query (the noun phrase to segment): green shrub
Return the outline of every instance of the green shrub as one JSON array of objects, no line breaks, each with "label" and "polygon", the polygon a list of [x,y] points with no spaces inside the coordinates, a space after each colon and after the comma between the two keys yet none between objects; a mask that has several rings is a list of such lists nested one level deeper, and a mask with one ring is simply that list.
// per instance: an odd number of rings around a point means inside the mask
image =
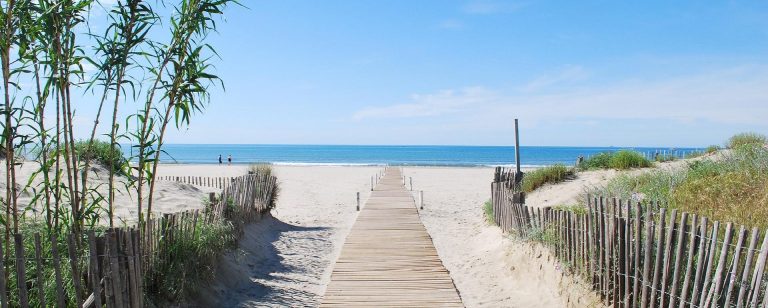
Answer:
[{"label": "green shrub", "polygon": [[124,156],[122,150],[117,146],[110,146],[109,142],[97,140],[94,140],[89,149],[89,142],[86,140],[80,140],[75,143],[75,150],[80,160],[84,160],[89,159],[97,162],[108,168],[112,167],[112,170],[119,174],[124,174],[124,170],[128,165],[128,161]]},{"label": "green shrub", "polygon": [[677,158],[672,154],[657,154],[655,157],[655,161],[658,162],[664,162],[675,161]]},{"label": "green shrub", "polygon": [[250,164],[248,169],[249,173],[264,175],[271,176],[273,175],[273,169],[271,164],[265,163],[260,163],[256,164]]},{"label": "green shrub", "polygon": [[525,192],[531,192],[547,183],[556,183],[561,182],[573,175],[573,171],[564,165],[560,164],[540,168],[524,174],[522,182],[522,190]]},{"label": "green shrub", "polygon": [[650,167],[652,163],[647,159],[640,153],[635,151],[625,150],[621,150],[612,154],[610,162],[610,167],[616,169],[622,169],[641,168]]},{"label": "green shrub", "polygon": [[[273,168],[271,164],[261,163],[263,164],[252,164],[249,166],[248,173],[251,174],[263,175],[270,176],[274,176]],[[280,186],[278,182],[276,182],[272,193],[272,197],[269,201],[269,208],[275,208],[277,204],[277,200],[280,192]]]},{"label": "green shrub", "polygon": [[586,190],[589,194],[637,200],[654,200],[668,203],[670,207],[705,216],[714,220],[764,228],[768,226],[768,149],[756,144],[739,146],[718,160],[700,160],[689,163],[686,168],[675,170],[656,170],[636,175],[622,174],[612,179],[605,185]]},{"label": "green shrub", "polygon": [[651,162],[647,159],[639,152],[628,150],[620,150],[612,153],[608,152],[599,153],[585,160],[578,165],[579,170],[609,169],[621,169],[642,168],[651,166]]},{"label": "green shrub", "polygon": [[153,274],[147,276],[145,282],[145,288],[153,301],[161,306],[187,298],[204,283],[212,279],[218,259],[222,252],[236,245],[235,229],[230,222],[222,220],[211,222],[198,222],[195,226],[195,237],[180,236],[170,243],[166,245],[154,256],[158,258],[157,268]]},{"label": "green shrub", "polygon": [[758,144],[759,145],[764,145],[768,140],[768,138],[764,135],[752,132],[748,132],[744,133],[740,133],[733,136],[729,139],[727,143],[727,147],[733,149],[741,146],[748,145]]},{"label": "green shrub", "polygon": [[494,214],[493,205],[491,200],[489,200],[484,203],[483,208],[485,214],[486,222],[491,225],[495,225]]},{"label": "green shrub", "polygon": [[599,153],[595,155],[588,158],[579,164],[579,169],[583,170],[602,169],[606,169],[610,168],[612,154],[608,152],[602,152],[604,153]]},{"label": "green shrub", "polygon": [[712,154],[717,152],[721,149],[720,148],[718,145],[711,145],[707,147],[706,150],[705,150],[707,154]]}]

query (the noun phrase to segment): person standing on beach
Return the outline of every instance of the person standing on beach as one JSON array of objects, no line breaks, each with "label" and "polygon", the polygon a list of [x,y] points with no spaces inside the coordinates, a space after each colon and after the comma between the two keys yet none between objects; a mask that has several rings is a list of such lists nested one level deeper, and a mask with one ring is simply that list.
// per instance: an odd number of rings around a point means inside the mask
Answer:
[{"label": "person standing on beach", "polygon": [[222,159],[222,155],[220,154],[219,153],[218,160],[219,164],[221,165],[223,163]]},{"label": "person standing on beach", "polygon": [[230,153],[228,156],[228,165],[231,165],[232,161],[232,156]]}]

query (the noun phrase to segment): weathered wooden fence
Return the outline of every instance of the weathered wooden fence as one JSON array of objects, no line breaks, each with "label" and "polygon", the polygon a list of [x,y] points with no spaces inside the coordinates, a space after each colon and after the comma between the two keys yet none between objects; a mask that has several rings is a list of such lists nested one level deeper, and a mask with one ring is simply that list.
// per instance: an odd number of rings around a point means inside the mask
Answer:
[{"label": "weathered wooden fence", "polygon": [[768,253],[768,233],[755,228],[725,224],[692,214],[678,211],[656,203],[643,203],[599,197],[588,197],[586,207],[553,208],[529,206],[511,202],[514,191],[501,182],[494,182],[492,186],[492,198],[495,222],[506,232],[513,233],[527,240],[537,241],[549,246],[566,270],[582,278],[598,292],[607,304],[619,307],[767,307],[768,278],[765,270]]},{"label": "weathered wooden fence", "polygon": [[197,225],[226,219],[234,225],[237,239],[241,235],[243,225],[256,220],[270,208],[276,181],[275,177],[262,175],[247,175],[233,179],[218,196],[214,196],[206,209],[159,215],[140,226],[110,229],[99,232],[92,230],[80,235],[71,234],[65,239],[60,239],[53,235],[34,233],[31,240],[20,234],[16,234],[7,242],[0,246],[0,307],[41,307],[53,304],[59,307],[142,307],[146,290],[143,283],[157,274],[155,269],[170,262],[186,262],[174,257],[174,252],[168,249],[175,241],[193,239],[200,236]]},{"label": "weathered wooden fence", "polygon": [[231,185],[235,178],[233,177],[215,177],[193,176],[159,176],[156,180],[165,181],[172,181],[187,184],[200,186],[211,187],[215,188],[222,189]]}]

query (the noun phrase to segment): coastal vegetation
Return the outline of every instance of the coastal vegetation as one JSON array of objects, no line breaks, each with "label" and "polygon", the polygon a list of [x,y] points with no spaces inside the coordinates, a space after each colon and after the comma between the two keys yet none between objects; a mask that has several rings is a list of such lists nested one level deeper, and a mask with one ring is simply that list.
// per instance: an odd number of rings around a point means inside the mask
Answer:
[{"label": "coastal vegetation", "polygon": [[622,150],[614,152],[607,152],[599,153],[586,159],[577,165],[579,170],[614,169],[624,170],[634,168],[644,168],[652,166],[651,162],[640,153],[635,151],[627,150]]},{"label": "coastal vegetation", "polygon": [[726,143],[726,147],[730,149],[735,149],[742,146],[749,145],[764,145],[768,142],[768,138],[764,135],[752,132],[743,132],[730,137]]},{"label": "coastal vegetation", "polygon": [[768,149],[765,148],[763,139],[752,134],[739,134],[730,139],[728,145],[732,148],[715,159],[698,160],[689,162],[682,168],[666,170],[655,170],[639,174],[621,174],[601,186],[588,189],[589,194],[637,200],[651,200],[667,203],[669,207],[706,216],[716,220],[732,222],[751,226],[768,227]]},{"label": "coastal vegetation", "polygon": [[[258,164],[250,164],[248,170],[248,174],[256,174],[268,176],[274,176],[273,168],[272,164],[264,163]],[[279,196],[280,192],[280,183],[274,183],[276,184],[272,187],[271,200],[269,200],[269,208],[272,209],[277,206],[277,200]]]},{"label": "coastal vegetation", "polygon": [[483,209],[487,223],[493,225],[495,224],[494,216],[493,205],[491,200],[487,200],[483,205]]},{"label": "coastal vegetation", "polygon": [[99,140],[95,140],[92,142],[81,140],[75,143],[75,151],[79,160],[84,161],[95,161],[107,168],[111,168],[116,175],[124,175],[128,174],[130,166],[128,161],[121,149],[115,145],[105,141]]},{"label": "coastal vegetation", "polygon": [[548,166],[536,169],[530,172],[525,173],[522,182],[521,187],[522,191],[529,193],[546,184],[558,183],[563,181],[574,175],[574,170],[562,164],[556,164],[554,165]]},{"label": "coastal vegetation", "polygon": [[[65,1],[45,0],[0,2],[0,53],[4,96],[0,104],[1,146],[4,168],[2,206],[3,249],[6,257],[14,253],[14,238],[20,239],[25,257],[51,260],[53,247],[75,259],[87,260],[88,233],[102,235],[107,228],[120,227],[114,216],[117,194],[131,194],[138,231],[155,216],[153,209],[157,171],[168,129],[185,129],[193,118],[203,113],[210,100],[210,90],[222,84],[211,65],[217,54],[207,37],[216,30],[216,21],[234,0],[180,0],[158,1],[127,0],[107,1],[83,0]],[[194,224],[196,236],[177,238],[165,251],[156,273],[144,283],[150,301],[180,301],[193,285],[209,275],[216,255],[233,242],[230,222],[213,220]],[[36,288],[38,295],[29,299],[32,306],[57,306],[54,283],[41,284],[28,277],[38,276],[53,277],[53,265],[47,262],[28,267],[29,275],[17,277],[16,264],[7,259],[3,266],[10,291],[25,284]],[[74,307],[79,278],[62,271],[55,274],[65,284],[64,301]],[[91,108],[96,111],[90,126],[76,117],[80,108]],[[104,165],[108,172],[105,182],[92,180],[95,163]],[[119,144],[132,145],[134,153],[124,157]],[[23,163],[36,169],[28,176],[20,172]],[[17,293],[8,291],[12,305],[18,305]],[[72,263],[72,268],[87,268],[87,264]],[[74,136],[89,136],[77,141]]]}]

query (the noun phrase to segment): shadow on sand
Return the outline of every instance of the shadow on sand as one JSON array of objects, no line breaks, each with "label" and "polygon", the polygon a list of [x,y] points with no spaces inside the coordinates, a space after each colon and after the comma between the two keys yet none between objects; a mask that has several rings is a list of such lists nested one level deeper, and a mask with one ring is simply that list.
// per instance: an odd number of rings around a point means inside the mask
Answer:
[{"label": "shadow on sand", "polygon": [[246,226],[243,238],[239,242],[239,247],[223,256],[218,267],[215,281],[209,286],[201,287],[200,302],[201,306],[222,307],[317,307],[322,294],[317,294],[320,280],[327,262],[319,255],[331,252],[333,248],[330,240],[331,228],[323,227],[305,227],[284,222],[270,215],[266,215],[259,221]]}]

